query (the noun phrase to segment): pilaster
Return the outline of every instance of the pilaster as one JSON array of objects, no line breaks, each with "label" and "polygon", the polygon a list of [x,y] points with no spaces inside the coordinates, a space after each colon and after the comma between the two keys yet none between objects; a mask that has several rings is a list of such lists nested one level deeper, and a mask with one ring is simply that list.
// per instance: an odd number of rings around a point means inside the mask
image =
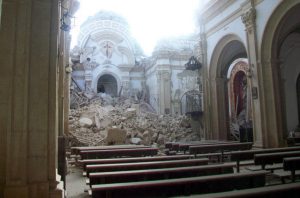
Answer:
[{"label": "pilaster", "polygon": [[[244,12],[241,17],[242,22],[245,26],[245,30],[247,37],[247,48],[249,63],[249,73],[251,77],[249,83],[250,81],[250,90],[258,90],[259,94],[258,77],[258,72],[257,56],[258,50],[257,46],[256,25],[256,10],[254,6],[254,1],[252,0],[247,2],[243,7]],[[253,97],[251,92],[252,111],[253,125],[253,130],[254,146],[263,147],[262,129],[262,125],[261,120],[262,120],[261,107],[260,96],[256,97]]]},{"label": "pilaster", "polygon": [[56,186],[56,171],[57,115],[57,40],[59,23],[58,14],[58,0],[3,0],[2,9],[0,36],[0,63],[1,67],[0,80],[0,170],[0,197],[11,198],[20,197],[29,198],[50,197],[51,191],[57,191]]},{"label": "pilaster", "polygon": [[202,68],[199,72],[199,75],[202,75],[202,89],[204,90],[200,90],[203,96],[203,112],[204,110],[203,117],[204,124],[203,131],[203,135],[204,139],[211,139],[212,137],[212,122],[211,124],[212,117],[210,103],[210,81],[208,78],[208,67],[209,67],[207,63],[207,38],[205,32],[205,27],[202,20],[201,19],[199,23],[200,27],[200,32],[199,47],[198,58],[202,64]]},{"label": "pilaster", "polygon": [[[159,96],[159,110],[160,114],[172,113],[171,112],[171,73],[168,71],[162,70],[164,71],[158,71],[156,75],[157,75],[157,82],[159,89],[158,88]],[[170,112],[167,112],[168,111]]]}]

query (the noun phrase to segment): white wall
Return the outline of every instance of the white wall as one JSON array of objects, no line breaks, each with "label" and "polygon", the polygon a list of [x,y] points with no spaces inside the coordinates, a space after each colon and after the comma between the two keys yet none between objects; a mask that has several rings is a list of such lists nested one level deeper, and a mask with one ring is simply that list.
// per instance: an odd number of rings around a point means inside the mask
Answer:
[{"label": "white wall", "polygon": [[[279,4],[283,1],[281,0],[265,0],[260,3],[261,4],[256,5],[257,18],[256,23],[257,34],[258,46],[260,46],[261,46],[264,32],[265,31],[265,27],[267,24],[268,20],[269,20],[271,15]],[[260,51],[260,47],[258,48]]]}]

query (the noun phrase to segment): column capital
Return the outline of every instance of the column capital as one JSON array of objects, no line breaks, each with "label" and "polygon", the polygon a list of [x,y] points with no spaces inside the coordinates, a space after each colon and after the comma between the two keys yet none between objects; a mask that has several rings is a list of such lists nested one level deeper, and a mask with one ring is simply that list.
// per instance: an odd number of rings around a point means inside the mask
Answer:
[{"label": "column capital", "polygon": [[246,31],[250,33],[252,32],[253,28],[254,26],[255,28],[256,18],[256,11],[254,7],[249,8],[246,12],[241,15],[241,19],[244,24],[246,28]]}]

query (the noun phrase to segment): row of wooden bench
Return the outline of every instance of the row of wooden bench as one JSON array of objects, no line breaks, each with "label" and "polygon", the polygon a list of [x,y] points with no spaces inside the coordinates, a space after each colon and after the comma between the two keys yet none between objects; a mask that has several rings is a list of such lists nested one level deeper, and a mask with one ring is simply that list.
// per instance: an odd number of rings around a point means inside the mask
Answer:
[{"label": "row of wooden bench", "polygon": [[[300,183],[288,183],[290,184],[276,185],[268,186],[252,188],[248,189],[236,190],[218,193],[212,193],[204,195],[193,195],[188,197],[191,198],[254,198],[252,197],[259,198],[299,198],[300,192]],[[178,198],[184,198],[182,197],[175,197]]]},{"label": "row of wooden bench", "polygon": [[[125,156],[129,157],[152,156],[157,155],[159,149],[145,146],[134,147],[127,146],[118,148],[118,147],[111,148],[107,147],[102,148],[100,147],[83,148],[77,147],[72,149],[72,153],[76,155],[80,155],[82,159],[89,159],[118,157]],[[218,144],[220,143],[212,144],[202,144],[198,145],[194,144],[188,146],[189,150],[189,153],[195,155],[196,158],[199,153],[200,154],[219,152],[221,153],[221,160],[225,151],[240,150],[247,150],[252,148],[252,142],[242,143],[229,143],[229,142],[225,144]]]},{"label": "row of wooden bench", "polygon": [[[197,194],[228,191],[236,189],[252,188],[260,186],[264,186],[265,180],[265,175],[269,172],[261,171],[233,174],[232,172],[234,164],[219,164],[217,165],[196,166],[177,168],[168,168],[152,170],[117,171],[115,172],[95,173],[91,173],[90,178],[91,191],[89,192],[95,197],[167,197],[175,195],[184,195]],[[265,190],[260,193],[266,193]],[[205,177],[202,175],[210,175]],[[115,182],[123,182],[121,183],[113,183]],[[231,174],[225,174],[223,173],[231,173]],[[297,165],[292,165],[295,166],[299,168]],[[202,177],[196,177],[194,176],[201,176]]]},{"label": "row of wooden bench", "polygon": [[206,141],[201,141],[183,142],[167,142],[165,143],[165,147],[167,150],[168,151],[183,152],[184,154],[188,151],[190,146],[201,146],[210,145],[227,144],[231,144],[240,143],[236,141],[222,141],[208,140],[204,140]]},{"label": "row of wooden bench", "polygon": [[[244,173],[233,173],[234,166],[239,166],[241,161],[252,159],[260,155],[267,154],[260,157],[266,159],[266,164],[273,163],[271,159],[275,160],[276,163],[281,161],[277,161],[282,155],[281,162],[287,164],[282,167],[294,167],[289,170],[295,170],[299,166],[297,157],[289,158],[284,157],[298,156],[299,147],[291,148],[269,149],[263,149],[265,152],[258,150],[232,151],[221,153],[224,155],[229,155],[232,161],[236,161],[236,163],[231,163],[207,165],[209,160],[206,158],[201,159],[195,158],[195,155],[186,155],[141,157],[109,159],[86,159],[80,161],[87,172],[89,177],[88,182],[91,187],[90,193],[94,197],[163,197],[209,193],[212,195],[216,192],[233,191],[224,193],[236,193],[232,197],[239,197],[238,194],[251,189],[231,191],[236,189],[255,188],[261,186],[261,193],[265,192],[265,176],[268,172],[263,170]],[[272,151],[284,153],[289,155],[271,153]],[[140,148],[122,148],[122,150],[135,149],[142,149]],[[196,155],[196,157],[202,157],[208,153]],[[257,160],[259,165],[263,160]],[[267,167],[260,164],[262,169]],[[107,149],[105,150],[121,150],[119,149]],[[295,175],[291,179],[295,181]],[[93,172],[95,171],[106,171],[104,172]],[[95,162],[98,164],[91,165]],[[296,186],[292,188],[298,189]]]},{"label": "row of wooden bench", "polygon": [[229,191],[238,189],[242,189],[260,187],[265,185],[265,177],[268,171],[259,171],[255,172],[251,172],[230,174],[215,175],[194,177],[183,178],[169,179],[160,180],[144,181],[123,183],[103,184],[92,185],[90,192],[93,198],[105,197],[113,198],[128,197],[132,198],[139,197],[139,198],[144,197],[168,197],[182,195],[203,194],[208,193]]}]

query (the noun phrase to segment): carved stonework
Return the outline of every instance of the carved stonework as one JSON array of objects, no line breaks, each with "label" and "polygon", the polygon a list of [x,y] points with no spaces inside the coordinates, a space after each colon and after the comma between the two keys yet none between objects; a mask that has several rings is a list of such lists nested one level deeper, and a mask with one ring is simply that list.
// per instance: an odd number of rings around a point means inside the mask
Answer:
[{"label": "carved stonework", "polygon": [[84,69],[87,70],[92,70],[100,65],[96,62],[94,61],[85,61],[83,64]]},{"label": "carved stonework", "polygon": [[114,49],[114,45],[113,43],[109,41],[104,41],[106,42],[101,43],[102,48],[101,51],[106,58],[110,59],[112,56]]},{"label": "carved stonework", "polygon": [[180,89],[184,92],[188,91],[189,90],[199,90],[198,75],[200,75],[196,72],[188,70],[184,70],[183,72],[177,74],[178,80],[179,78],[180,85]]},{"label": "carved stonework", "polygon": [[254,27],[255,27],[256,19],[256,12],[255,8],[250,8],[248,11],[243,14],[242,15],[241,17],[242,21],[244,24],[246,28],[247,32],[251,33],[252,32]]},{"label": "carved stonework", "polygon": [[122,84],[122,96],[128,97],[129,96],[130,88],[130,82],[128,81],[123,81]]},{"label": "carved stonework", "polygon": [[169,71],[158,71],[156,75],[157,75],[157,79],[160,83],[161,80],[163,80],[167,81],[171,79],[171,75]]}]

